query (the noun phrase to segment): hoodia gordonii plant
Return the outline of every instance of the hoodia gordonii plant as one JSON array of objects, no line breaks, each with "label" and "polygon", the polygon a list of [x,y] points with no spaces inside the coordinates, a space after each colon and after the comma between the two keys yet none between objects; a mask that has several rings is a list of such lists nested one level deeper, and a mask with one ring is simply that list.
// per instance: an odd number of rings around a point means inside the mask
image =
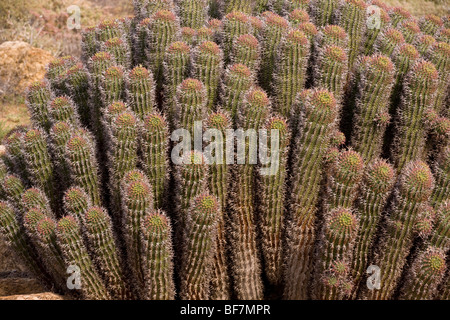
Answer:
[{"label": "hoodia gordonii plant", "polygon": [[425,131],[423,118],[424,112],[428,109],[433,107],[438,78],[438,73],[434,65],[430,62],[423,60],[418,60],[409,72],[405,81],[406,83],[403,89],[401,105],[397,112],[395,120],[395,129],[396,133],[392,147],[391,155],[397,168],[398,173],[410,161],[423,158],[423,150],[425,142]]},{"label": "hoodia gordonii plant", "polygon": [[261,166],[258,178],[259,185],[261,192],[259,196],[260,202],[259,215],[262,243],[262,247],[265,269],[265,273],[269,281],[273,284],[278,284],[282,282],[283,268],[283,246],[282,242],[283,236],[283,228],[285,217],[284,201],[286,196],[287,170],[287,156],[289,152],[289,148],[291,136],[287,121],[281,117],[276,116],[270,118],[265,125],[270,139],[274,134],[279,139],[278,149],[273,148],[270,143],[266,150],[260,151],[265,155],[275,156],[275,164]]},{"label": "hoodia gordonii plant", "polygon": [[389,110],[389,99],[392,89],[395,71],[394,65],[388,57],[377,54],[373,55],[373,56],[362,58],[357,69],[358,88],[357,90],[355,112],[353,122],[354,123],[351,138],[351,146],[368,162],[381,155],[384,133],[390,119]]},{"label": "hoodia gordonii plant", "polygon": [[[448,248],[449,154],[450,128],[448,101],[449,17],[415,17],[402,7],[390,8],[378,0],[268,0],[246,1],[198,0],[134,0],[134,17],[105,20],[82,31],[81,58],[66,56],[56,58],[48,65],[44,79],[33,82],[25,94],[31,122],[9,131],[2,142],[6,152],[0,156],[0,236],[47,289],[74,299],[319,299],[448,299]],[[370,290],[368,266],[380,266],[381,289]],[[71,272],[80,270],[81,289],[66,286]]]},{"label": "hoodia gordonii plant", "polygon": [[216,196],[220,205],[221,210],[217,216],[217,242],[212,271],[211,287],[210,298],[216,300],[225,300],[230,298],[230,279],[228,271],[226,238],[226,225],[226,209],[228,201],[230,175],[230,166],[225,162],[226,154],[226,143],[225,138],[226,132],[232,127],[232,122],[228,112],[221,110],[213,113],[208,117],[207,128],[216,129],[222,134],[216,137],[216,141],[219,145],[219,149],[215,149],[214,154],[210,154],[217,160],[210,165],[209,184],[209,188],[212,194]]},{"label": "hoodia gordonii plant", "polygon": [[437,209],[435,222],[431,233],[426,243],[420,251],[410,268],[407,278],[407,282],[403,285],[402,290],[401,298],[409,300],[429,300],[436,296],[438,287],[444,275],[446,267],[445,263],[446,255],[450,247],[450,202],[446,201]]},{"label": "hoodia gordonii plant", "polygon": [[377,158],[368,163],[365,169],[360,187],[360,193],[357,198],[354,206],[358,213],[359,219],[359,226],[350,266],[350,275],[354,282],[354,286],[352,290],[352,298],[355,298],[359,285],[362,280],[367,267],[368,258],[370,257],[370,249],[373,243],[385,204],[395,181],[395,172],[391,165],[382,159]]},{"label": "hoodia gordonii plant", "polygon": [[310,44],[308,39],[302,31],[298,30],[291,30],[286,36],[280,45],[278,56],[275,65],[275,73],[273,85],[273,90],[276,94],[276,102],[277,110],[283,117],[288,117],[293,104],[297,95],[304,87],[306,80],[306,72],[309,55]]},{"label": "hoodia gordonii plant", "polygon": [[152,300],[170,300],[174,299],[175,293],[173,274],[173,254],[171,233],[172,229],[169,219],[163,211],[155,211],[148,214],[142,223],[142,234],[141,238],[142,244],[142,255],[143,253],[142,266],[144,271],[145,289],[145,298]]},{"label": "hoodia gordonii plant", "polygon": [[331,93],[325,90],[308,90],[299,95],[297,103],[302,111],[297,135],[293,137],[294,141],[293,152],[293,174],[290,182],[292,190],[289,197],[290,219],[287,225],[287,244],[285,257],[286,263],[285,275],[286,283],[284,295],[286,299],[307,299],[308,292],[306,285],[309,281],[312,270],[312,257],[316,232],[314,225],[323,167],[322,162],[329,144],[330,134],[333,128],[337,113],[336,101]]},{"label": "hoodia gordonii plant", "polygon": [[202,193],[191,200],[190,208],[185,219],[185,229],[183,232],[184,246],[182,264],[180,272],[181,280],[180,297],[185,300],[204,300],[209,298],[210,276],[216,244],[217,218],[221,209],[216,197],[206,193]]},{"label": "hoodia gordonii plant", "polygon": [[376,248],[375,256],[371,259],[369,263],[379,266],[380,270],[380,289],[376,290],[364,288],[361,296],[371,299],[383,300],[391,297],[400,278],[401,274],[406,262],[406,258],[413,244],[414,232],[414,227],[420,214],[427,210],[424,206],[426,205],[434,186],[434,179],[430,170],[426,163],[419,161],[411,161],[403,169],[393,195],[393,200],[391,204],[391,211],[384,224],[382,230],[382,236],[379,243]]},{"label": "hoodia gordonii plant", "polygon": [[[257,299],[259,300],[263,298],[263,291],[261,275],[261,266],[256,241],[256,222],[255,197],[254,193],[256,172],[254,164],[256,160],[255,145],[248,142],[244,139],[240,155],[238,155],[237,164],[233,169],[233,174],[236,178],[232,182],[230,222],[231,226],[231,240],[234,244],[232,248],[232,258],[235,290],[239,299]],[[266,93],[261,89],[255,88],[248,92],[241,106],[241,111],[238,115],[238,127],[245,130],[250,129],[258,130],[263,127],[271,109],[270,101]]]}]

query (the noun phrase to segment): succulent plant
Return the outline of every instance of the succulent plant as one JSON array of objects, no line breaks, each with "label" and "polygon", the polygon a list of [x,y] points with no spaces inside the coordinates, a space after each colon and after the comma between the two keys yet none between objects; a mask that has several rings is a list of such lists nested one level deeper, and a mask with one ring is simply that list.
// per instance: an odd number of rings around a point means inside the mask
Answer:
[{"label": "succulent plant", "polygon": [[[450,292],[448,262],[449,144],[450,140],[449,83],[449,17],[425,16],[418,19],[402,7],[391,7],[379,0],[242,0],[133,0],[134,16],[106,19],[81,31],[81,57],[61,56],[50,61],[43,80],[33,81],[25,94],[31,122],[5,133],[0,158],[0,235],[46,289],[73,299],[148,299],[152,300],[195,299],[225,300],[234,299],[448,299]],[[365,284],[367,267],[373,265],[381,267],[381,289],[372,291]]]},{"label": "succulent plant", "polygon": [[207,124],[207,128],[217,130],[223,135],[216,137],[218,145],[221,150],[215,149],[211,157],[214,157],[215,162],[211,161],[209,179],[209,189],[212,194],[217,197],[221,210],[217,215],[217,241],[216,250],[214,256],[214,265],[212,273],[210,298],[214,300],[226,300],[230,298],[230,281],[228,273],[226,238],[226,230],[227,222],[226,211],[228,200],[230,173],[230,167],[226,161],[226,144],[219,144],[225,142],[225,137],[227,130],[231,128],[232,122],[228,112],[220,110],[209,115]]},{"label": "succulent plant", "polygon": [[261,60],[262,58],[259,79],[262,88],[271,93],[272,91],[272,84],[274,76],[276,58],[276,54],[282,41],[282,40],[289,30],[289,22],[284,18],[276,14],[269,11],[267,11],[262,14],[266,26],[263,33],[261,45],[262,51]]},{"label": "succulent plant", "polygon": [[306,71],[308,63],[310,46],[309,40],[302,31],[296,30],[291,30],[286,36],[284,40],[280,45],[278,56],[275,66],[275,73],[273,85],[273,92],[276,92],[275,105],[277,106],[276,111],[284,117],[288,117],[290,113],[296,97],[299,92],[303,89],[306,81]]},{"label": "succulent plant", "polygon": [[361,60],[360,64],[357,68],[358,76],[358,89],[351,140],[351,144],[355,151],[359,152],[366,163],[381,155],[384,135],[385,131],[390,119],[389,111],[390,97],[392,90],[395,72],[394,64],[387,56],[376,54],[372,56]]},{"label": "succulent plant", "polygon": [[142,234],[141,238],[142,244],[142,253],[143,257],[142,264],[142,269],[144,270],[145,290],[145,298],[151,300],[170,300],[174,299],[175,293],[173,274],[173,257],[171,233],[172,230],[170,222],[165,213],[161,211],[150,212],[142,222]]},{"label": "succulent plant", "polygon": [[171,126],[174,127],[174,119],[177,108],[177,101],[176,96],[178,87],[187,76],[190,59],[190,48],[186,42],[173,42],[168,48],[164,60],[164,91],[166,98],[164,106],[166,115]]},{"label": "succulent plant", "polygon": [[213,256],[215,251],[217,226],[217,217],[221,209],[216,197],[205,193],[201,193],[191,200],[188,213],[185,218],[185,226],[183,238],[184,239],[183,262],[181,268],[181,279],[180,298],[186,300],[204,300],[209,298],[209,276],[213,263]]},{"label": "succulent plant", "polygon": [[80,290],[84,298],[92,300],[109,300],[111,296],[108,293],[106,288],[94,266],[92,259],[90,258],[87,250],[83,242],[82,236],[79,224],[72,216],[66,216],[58,221],[56,230],[57,240],[60,247],[63,253],[65,264],[68,266],[75,266],[79,268],[81,285]]},{"label": "succulent plant", "polygon": [[234,64],[229,66],[225,72],[222,91],[223,91],[223,95],[221,100],[223,101],[222,107],[228,112],[230,113],[234,123],[237,119],[237,113],[244,99],[246,93],[254,83],[254,78],[250,69],[246,65],[242,64]]},{"label": "succulent plant", "polygon": [[371,290],[365,289],[362,294],[363,297],[380,300],[388,299],[392,296],[396,283],[399,279],[407,257],[413,244],[413,239],[414,225],[417,218],[424,208],[430,196],[434,186],[434,179],[430,170],[426,163],[419,161],[412,161],[407,164],[402,171],[400,178],[394,191],[394,198],[391,204],[391,209],[390,214],[387,218],[382,230],[383,234],[381,241],[377,246],[375,255],[370,263],[379,266],[381,271],[380,286],[380,290]]},{"label": "succulent plant", "polygon": [[368,266],[368,260],[370,256],[370,249],[374,242],[377,229],[381,220],[383,210],[395,181],[395,172],[392,166],[387,162],[380,158],[376,158],[368,163],[364,171],[363,178],[360,188],[360,193],[356,200],[355,208],[359,211],[359,223],[358,232],[351,260],[351,275],[355,285],[351,297],[355,298],[359,285]]},{"label": "succulent plant", "polygon": [[262,152],[273,157],[275,162],[261,166],[258,178],[259,187],[261,191],[259,198],[260,203],[259,214],[260,223],[259,227],[262,240],[262,247],[265,269],[265,273],[269,281],[274,284],[281,284],[283,273],[283,253],[282,244],[285,215],[284,201],[286,196],[287,170],[287,156],[289,152],[290,138],[291,140],[290,131],[286,119],[276,116],[268,119],[265,125],[266,130],[268,130],[267,139],[278,138],[278,149],[272,148],[272,144],[268,142],[268,146],[265,146]]},{"label": "succulent plant", "polygon": [[220,78],[221,78],[223,66],[223,54],[221,49],[216,43],[209,41],[205,41],[198,46],[194,52],[193,65],[193,73],[195,77],[203,83],[206,89],[206,106],[208,110],[212,110],[218,96],[218,87]]},{"label": "succulent plant", "polygon": [[323,159],[329,143],[330,134],[333,128],[337,113],[337,105],[332,93],[325,90],[314,89],[303,91],[296,101],[297,107],[306,110],[301,113],[302,118],[300,122],[301,126],[294,137],[293,152],[294,156],[292,165],[294,169],[291,181],[291,194],[288,198],[291,220],[286,227],[287,234],[285,260],[286,265],[285,276],[286,284],[284,294],[285,299],[308,299],[308,285],[312,269],[312,257],[316,232],[314,227],[316,211],[316,206],[319,200],[321,177],[323,170]]},{"label": "succulent plant", "polygon": [[250,34],[244,34],[237,37],[234,41],[231,56],[231,61],[234,65],[239,63],[245,65],[254,72],[256,72],[259,70],[260,58],[260,45],[258,39],[254,36]]},{"label": "succulent plant", "polygon": [[[263,299],[261,272],[261,267],[256,245],[256,211],[254,201],[254,195],[252,191],[254,187],[255,169],[251,159],[255,160],[254,150],[246,142],[241,150],[241,154],[237,156],[237,165],[233,169],[232,175],[236,177],[232,184],[230,221],[231,233],[231,237],[234,244],[231,249],[232,265],[234,277],[234,289],[239,299]],[[248,92],[241,106],[241,111],[238,115],[237,127],[244,130],[251,129],[257,130],[263,127],[271,109],[269,98],[265,92],[259,88],[255,88]]]},{"label": "succulent plant", "polygon": [[168,147],[169,131],[167,123],[164,117],[158,112],[146,115],[144,121],[141,131],[140,138],[141,136],[140,145],[142,164],[152,187],[154,203],[155,208],[162,208],[164,202],[164,198],[168,185],[168,176],[170,170],[168,160]]},{"label": "succulent plant", "polygon": [[401,171],[404,166],[410,161],[420,159],[425,142],[425,130],[422,118],[425,111],[433,106],[438,82],[438,73],[434,65],[430,62],[423,60],[418,60],[409,72],[406,79],[406,83],[403,89],[403,97],[401,106],[397,112],[397,116],[395,120],[395,130],[396,134],[391,153],[393,159],[398,171]]}]

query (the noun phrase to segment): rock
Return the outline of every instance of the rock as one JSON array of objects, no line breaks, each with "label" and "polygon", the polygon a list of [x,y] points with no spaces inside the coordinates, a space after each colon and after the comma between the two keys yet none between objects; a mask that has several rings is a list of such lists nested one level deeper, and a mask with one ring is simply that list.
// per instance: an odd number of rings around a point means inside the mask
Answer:
[{"label": "rock", "polygon": [[10,277],[6,278],[0,278],[0,297],[4,296],[8,296],[28,294],[41,293],[46,291],[44,287],[35,279],[29,278],[19,278]]},{"label": "rock", "polygon": [[19,295],[15,295],[0,297],[0,300],[64,300],[64,297],[61,296],[50,292],[46,292],[42,293],[33,294]]},{"label": "rock", "polygon": [[10,249],[1,237],[0,238],[0,273],[3,272],[16,270],[14,271],[27,271],[26,267],[23,265],[17,257],[15,253],[11,250]]},{"label": "rock", "polygon": [[5,41],[0,46],[0,93],[8,94],[12,93],[23,94],[28,86],[34,81],[44,78],[46,65],[55,58],[50,53],[42,49],[36,48],[25,42],[19,41]]}]

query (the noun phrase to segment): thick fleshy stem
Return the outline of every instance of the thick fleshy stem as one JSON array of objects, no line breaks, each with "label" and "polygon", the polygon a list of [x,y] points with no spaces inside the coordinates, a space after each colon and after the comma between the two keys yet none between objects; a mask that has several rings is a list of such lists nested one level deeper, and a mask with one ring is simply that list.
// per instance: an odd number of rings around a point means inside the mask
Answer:
[{"label": "thick fleshy stem", "polygon": [[29,174],[25,157],[23,143],[23,137],[26,131],[26,127],[17,127],[10,132],[3,140],[2,142],[5,146],[6,151],[4,155],[4,161],[9,171],[13,173],[18,175],[25,183],[29,183]]},{"label": "thick fleshy stem", "polygon": [[391,56],[395,50],[395,49],[405,43],[405,40],[401,32],[397,29],[392,28],[388,28],[381,33],[374,45],[375,51],[387,56]]},{"label": "thick fleshy stem", "polygon": [[209,150],[211,158],[210,164],[209,187],[212,194],[216,196],[222,209],[217,218],[217,244],[214,259],[214,265],[211,283],[211,294],[210,298],[214,300],[228,300],[230,297],[230,285],[228,271],[226,252],[226,238],[225,209],[227,205],[228,197],[229,173],[229,167],[226,162],[226,149],[225,140],[226,130],[231,129],[232,123],[229,114],[225,111],[220,110],[209,115],[207,125],[207,129],[214,129],[220,132],[219,136],[214,136],[218,144],[213,155],[211,150]]},{"label": "thick fleshy stem", "polygon": [[23,142],[26,161],[28,165],[28,170],[30,173],[30,178],[33,184],[41,188],[50,200],[53,210],[57,209],[54,184],[54,169],[49,152],[46,138],[44,132],[38,129],[29,129],[23,137]]},{"label": "thick fleshy stem", "polygon": [[283,249],[282,240],[284,235],[283,230],[285,215],[285,205],[287,174],[287,162],[291,137],[289,128],[286,119],[278,116],[274,116],[269,119],[265,125],[265,129],[268,130],[266,144],[260,145],[260,154],[262,154],[270,160],[268,164],[263,164],[259,170],[258,183],[260,191],[259,201],[260,205],[259,212],[259,225],[266,276],[271,283],[275,285],[281,283],[283,272]]},{"label": "thick fleshy stem", "polygon": [[[205,118],[207,113],[206,104],[207,103],[205,86],[198,80],[190,78],[186,79],[178,86],[176,98],[177,102],[176,105],[177,109],[175,113],[175,128],[182,128],[188,130],[192,137],[194,137],[194,126],[196,121],[201,121]],[[192,149],[194,143],[190,141],[185,141],[183,136],[183,143],[188,148]]]},{"label": "thick fleshy stem", "polygon": [[73,66],[66,71],[65,76],[65,81],[69,90],[70,95],[75,103],[80,119],[84,126],[89,127],[91,126],[91,114],[89,102],[89,93],[88,72],[82,63],[78,63]]},{"label": "thick fleshy stem", "polygon": [[60,249],[56,242],[56,222],[49,215],[49,211],[43,208],[31,208],[24,214],[24,228],[31,241],[38,255],[42,258],[43,266],[47,270],[53,281],[56,289],[61,292],[67,292],[66,268],[61,250]]},{"label": "thick fleshy stem", "polygon": [[85,299],[94,300],[109,300],[110,296],[102,280],[96,270],[93,262],[89,256],[88,252],[83,242],[82,236],[79,224],[72,216],[66,216],[58,221],[56,232],[59,247],[62,249],[66,266],[72,266],[74,271],[79,270],[81,286],[80,291]]},{"label": "thick fleshy stem", "polygon": [[125,96],[125,78],[124,69],[119,66],[112,66],[104,71],[100,81],[100,89],[102,97],[102,102],[104,107],[108,106],[116,101],[123,101]]},{"label": "thick fleshy stem", "polygon": [[152,73],[142,66],[138,66],[129,72],[127,79],[127,90],[128,102],[131,108],[136,115],[142,120],[146,114],[150,114],[156,110],[155,99],[155,86]]},{"label": "thick fleshy stem", "polygon": [[431,196],[430,201],[432,206],[437,209],[441,203],[445,201],[450,200],[450,146],[447,146],[438,154],[434,164],[433,165],[433,170],[436,180],[435,187]]},{"label": "thick fleshy stem", "polygon": [[334,15],[339,6],[339,0],[310,0],[310,12],[312,19],[317,26],[324,26],[332,23],[334,19]]},{"label": "thick fleshy stem", "polygon": [[254,6],[254,2],[256,1],[248,0],[223,0],[224,4],[223,3],[224,11],[227,14],[235,12],[241,12],[247,14],[252,14]]},{"label": "thick fleshy stem", "polygon": [[164,59],[164,90],[165,100],[163,105],[163,109],[168,119],[171,128],[175,128],[174,121],[175,113],[177,109],[177,100],[176,98],[178,86],[186,79],[189,71],[190,55],[191,50],[188,44],[184,42],[173,42],[167,49]]},{"label": "thick fleshy stem", "polygon": [[222,106],[227,112],[231,114],[232,119],[234,123],[236,122],[238,109],[242,103],[244,99],[246,93],[250,88],[253,85],[254,79],[252,72],[248,67],[243,64],[234,64],[229,66],[225,72],[223,85],[222,90]]},{"label": "thick fleshy stem", "polygon": [[423,247],[415,258],[409,271],[406,282],[401,289],[400,299],[415,300],[430,300],[438,296],[438,287],[445,273],[445,266],[446,254],[450,248],[450,201],[446,201],[436,208],[436,217],[434,223],[434,227],[428,239]]},{"label": "thick fleshy stem", "polygon": [[28,212],[29,210],[34,209],[42,210],[48,216],[52,218],[56,218],[52,210],[51,212],[50,204],[47,197],[44,192],[37,188],[33,188],[27,189],[22,195],[22,205],[24,213]]},{"label": "thick fleshy stem", "polygon": [[194,52],[193,63],[193,75],[204,84],[207,92],[206,101],[206,106],[208,110],[213,110],[213,109],[218,97],[218,92],[219,82],[222,76],[223,70],[223,54],[221,49],[216,43],[209,41],[205,41],[197,47]]},{"label": "thick fleshy stem", "polygon": [[54,166],[54,170],[57,177],[56,182],[56,188],[59,188],[60,191],[66,190],[69,186],[71,182],[70,171],[69,165],[65,157],[65,147],[71,136],[71,133],[73,129],[69,123],[65,122],[61,122],[59,121],[54,124],[50,130],[50,134],[51,148],[53,154]]},{"label": "thick fleshy stem", "polygon": [[172,232],[171,224],[166,214],[162,211],[151,211],[142,222],[142,234],[141,238],[142,244],[142,268],[144,273],[145,287],[145,299],[154,300],[173,300],[175,296],[173,265]]},{"label": "thick fleshy stem", "polygon": [[397,28],[401,31],[404,38],[407,43],[412,44],[413,44],[418,36],[420,36],[421,32],[419,27],[414,19],[404,20],[401,24],[399,24]]},{"label": "thick fleshy stem", "polygon": [[220,213],[221,208],[216,197],[207,193],[202,193],[195,197],[190,203],[188,212],[185,221],[186,225],[183,233],[184,245],[182,261],[180,272],[181,279],[180,296],[182,300],[209,300],[210,292],[211,273],[213,265],[213,259],[217,238],[217,218]]},{"label": "thick fleshy stem", "polygon": [[82,30],[81,35],[82,42],[81,51],[82,49],[81,58],[82,62],[86,64],[92,56],[93,56],[97,53],[98,49],[97,42],[96,27],[97,26],[93,25],[87,27]]},{"label": "thick fleshy stem", "polygon": [[[382,8],[378,7],[379,8],[374,10],[379,10],[380,15],[380,19],[376,19],[377,16],[370,14],[376,14],[377,11],[370,11],[368,23],[371,25],[366,28],[365,35],[364,45],[363,51],[364,55],[370,55],[374,53],[374,46],[382,31],[386,29],[389,24],[391,19],[386,11]],[[370,6],[368,9],[370,10]]]},{"label": "thick fleshy stem", "polygon": [[334,45],[328,45],[317,49],[318,49],[318,54],[316,58],[316,63],[313,70],[313,82],[316,87],[326,89],[333,93],[334,97],[339,104],[341,102],[344,95],[344,88],[348,70],[348,57],[346,51],[342,47]]},{"label": "thick fleshy stem", "polygon": [[159,210],[163,206],[168,185],[168,177],[170,169],[168,159],[169,135],[169,128],[165,119],[158,111],[157,113],[149,114],[144,117],[143,125],[140,134],[140,151],[142,165],[152,187],[155,208]]},{"label": "thick fleshy stem", "polygon": [[224,58],[226,63],[229,61],[230,55],[233,49],[233,46],[235,39],[242,35],[249,34],[252,32],[252,26],[249,20],[249,17],[244,12],[234,11],[229,13],[224,17],[222,21],[223,31],[223,38]]},{"label": "thick fleshy stem", "polygon": [[367,5],[364,1],[360,0],[344,0],[339,8],[339,13],[338,24],[347,32],[349,39],[348,65],[350,73],[353,69],[353,66],[364,40],[364,35],[366,28],[366,9]]},{"label": "thick fleshy stem", "polygon": [[202,27],[196,30],[196,36],[195,40],[196,44],[200,44],[206,41],[210,41],[215,42],[216,39],[214,37],[214,32],[212,29],[205,26]]},{"label": "thick fleshy stem", "polygon": [[133,286],[140,297],[144,297],[144,275],[141,263],[142,259],[141,232],[142,222],[148,214],[149,210],[153,210],[153,194],[149,183],[146,177],[142,177],[142,179],[129,182],[125,178],[122,184],[122,226],[127,252],[128,263],[132,273]]},{"label": "thick fleshy stem", "polygon": [[145,18],[149,18],[153,16],[157,11],[162,10],[169,10],[173,11],[175,9],[175,5],[173,0],[133,0],[134,10],[136,16],[141,20]]},{"label": "thick fleshy stem", "polygon": [[53,124],[60,122],[64,122],[71,125],[75,127],[79,127],[81,125],[77,109],[74,103],[70,97],[65,96],[61,96],[53,99],[49,102],[48,106],[48,110]]},{"label": "thick fleshy stem", "polygon": [[398,25],[404,21],[409,19],[412,17],[411,13],[402,7],[395,7],[388,11],[388,12],[391,19],[391,23],[394,28]]},{"label": "thick fleshy stem", "polygon": [[352,298],[356,298],[356,294],[361,281],[365,274],[365,271],[368,266],[368,261],[370,252],[383,210],[395,181],[395,172],[392,166],[384,160],[380,158],[376,158],[367,165],[360,188],[360,193],[356,201],[355,207],[359,215],[359,223],[358,234],[351,262],[351,270],[350,274],[354,283],[354,287],[352,293]]},{"label": "thick fleshy stem", "polygon": [[[319,237],[318,256],[315,265],[315,281],[312,292],[313,299],[330,300],[342,299],[347,294],[346,275],[348,266],[347,262],[349,258],[356,239],[358,228],[358,217],[350,208],[344,207],[336,207],[325,214],[325,218],[321,234]],[[336,277],[336,283],[330,282],[329,272]]]},{"label": "thick fleshy stem", "polygon": [[126,69],[130,69],[132,64],[132,60],[131,51],[129,44],[127,40],[119,37],[116,37],[109,39],[102,44],[101,50],[110,54],[114,59],[117,65],[124,67]]},{"label": "thick fleshy stem", "polygon": [[357,99],[353,121],[353,128],[351,138],[351,145],[356,151],[360,153],[366,163],[381,155],[384,135],[385,131],[390,119],[389,111],[390,97],[393,85],[395,70],[393,63],[387,56],[376,54],[375,55],[361,59],[358,66],[355,68],[358,80],[357,85]]},{"label": "thick fleshy stem", "polygon": [[113,204],[118,210],[120,207],[120,188],[123,177],[127,172],[135,168],[138,162],[138,145],[137,143],[139,131],[139,124],[133,112],[129,111],[124,111],[116,116],[107,114],[105,114],[105,118],[109,118],[110,122],[109,127],[105,120],[105,125],[108,138],[108,155],[107,153],[111,195]]},{"label": "thick fleshy stem", "polygon": [[[238,145],[237,164],[233,169],[233,175],[238,179],[233,179],[232,184],[230,197],[232,210],[230,214],[231,232],[231,240],[233,244],[231,249],[232,265],[234,277],[234,284],[235,290],[239,299],[263,299],[261,272],[261,265],[256,244],[256,216],[255,199],[253,191],[255,186],[256,140],[250,136],[247,144],[245,138],[239,139],[241,146]],[[258,130],[263,127],[270,113],[271,109],[270,101],[266,93],[258,88],[250,90],[246,96],[238,114],[237,127],[246,130],[251,129]],[[241,130],[240,134],[245,134]]]},{"label": "thick fleshy stem", "polygon": [[186,43],[188,46],[192,46],[195,44],[197,35],[197,31],[194,29],[187,27],[182,27],[180,33],[181,33],[180,37],[182,42]]},{"label": "thick fleshy stem", "polygon": [[289,205],[290,219],[286,227],[285,279],[286,285],[283,298],[291,300],[308,299],[308,290],[307,283],[309,283],[312,270],[312,256],[314,248],[315,234],[315,224],[316,206],[318,201],[323,168],[323,160],[329,145],[330,134],[335,127],[334,123],[338,112],[336,101],[332,93],[326,90],[316,89],[303,91],[298,97],[296,104],[297,109],[305,111],[299,112],[300,118],[293,143],[293,159],[292,166],[293,170],[290,185],[291,190],[288,201]]},{"label": "thick fleshy stem", "polygon": [[369,263],[380,267],[380,290],[369,290],[365,288],[362,293],[362,297],[370,299],[383,300],[391,298],[406,262],[407,257],[413,244],[414,227],[420,214],[424,211],[426,205],[434,186],[434,179],[428,166],[423,161],[412,161],[405,166],[400,177],[393,196],[393,200],[390,207],[389,214],[386,218],[386,223],[382,229],[382,235],[380,243],[377,245],[374,257]]},{"label": "thick fleshy stem", "polygon": [[69,215],[75,218],[79,221],[83,221],[85,212],[91,207],[91,201],[89,197],[85,191],[81,188],[77,187],[71,187],[65,191],[63,199],[64,209],[66,215]]},{"label": "thick fleshy stem", "polygon": [[422,118],[426,111],[433,106],[438,82],[438,73],[434,65],[430,62],[423,60],[419,60],[414,65],[406,77],[402,95],[402,103],[400,107],[397,111],[395,126],[396,133],[392,147],[391,156],[399,173],[409,161],[422,158],[422,153],[425,143],[425,127]]},{"label": "thick fleshy stem", "polygon": [[259,70],[260,58],[260,47],[259,42],[256,37],[250,34],[245,34],[236,38],[233,44],[231,56],[230,60],[232,64],[242,64],[246,66],[250,69],[256,74]]},{"label": "thick fleshy stem", "polygon": [[286,118],[290,115],[292,107],[299,92],[303,90],[306,80],[306,72],[309,58],[310,48],[310,44],[308,39],[302,31],[298,30],[293,30],[288,33],[286,37],[281,43],[275,65],[275,69],[274,86],[273,90],[276,94],[275,102],[276,110],[279,114]]},{"label": "thick fleshy stem", "polygon": [[194,29],[198,29],[204,26],[207,21],[208,11],[208,0],[177,0],[178,11],[178,15],[180,19],[180,23],[182,27],[189,27]]},{"label": "thick fleshy stem", "polygon": [[87,131],[79,130],[74,133],[67,143],[65,152],[66,156],[66,160],[69,165],[72,180],[74,181],[75,185],[82,187],[89,196],[93,205],[100,206],[101,204],[101,192],[98,173],[99,170],[95,155],[95,151],[94,140],[90,134]]},{"label": "thick fleshy stem", "polygon": [[430,35],[434,37],[437,33],[439,30],[444,24],[441,18],[433,14],[430,14],[423,17],[419,20],[419,25],[422,32],[426,34]]},{"label": "thick fleshy stem", "polygon": [[415,40],[414,44],[416,47],[421,56],[426,56],[429,52],[432,47],[436,44],[436,39],[430,35],[422,34]]},{"label": "thick fleshy stem", "polygon": [[119,252],[116,244],[116,240],[113,233],[112,221],[105,209],[98,207],[91,207],[83,214],[83,225],[87,235],[87,241],[90,249],[95,256],[95,262],[105,283],[107,289],[113,299],[127,299],[131,298],[131,292],[126,282],[125,275],[120,265]]},{"label": "thick fleshy stem", "polygon": [[414,260],[406,278],[406,282],[402,287],[399,299],[406,300],[430,300],[436,295],[438,287],[445,274],[446,266],[446,252],[439,248],[436,248],[430,245],[425,250],[421,251]]},{"label": "thick fleshy stem", "polygon": [[310,21],[310,18],[307,12],[307,11],[300,9],[296,9],[292,11],[291,11],[288,16],[288,22],[289,20],[291,26],[293,29],[297,28],[299,24]]},{"label": "thick fleshy stem", "polygon": [[2,181],[2,190],[6,198],[14,207],[23,212],[22,195],[25,190],[26,190],[21,180],[17,175],[7,174]]},{"label": "thick fleshy stem", "polygon": [[448,95],[450,83],[450,44],[443,42],[437,42],[431,49],[429,52],[429,59],[435,66],[439,74],[438,85],[437,84],[436,96],[434,106],[435,111],[439,114],[450,116],[450,112],[446,109],[446,105],[445,100]]},{"label": "thick fleshy stem", "polygon": [[49,83],[45,80],[40,80],[42,81],[37,81],[31,84],[27,90],[26,95],[26,103],[32,119],[34,125],[41,128],[47,132],[49,131],[51,125],[49,113],[47,106],[48,103],[51,98],[51,91]]},{"label": "thick fleshy stem", "polygon": [[170,44],[178,39],[180,28],[180,24],[177,17],[173,12],[166,10],[160,10],[153,15],[148,26],[148,32],[146,54],[146,60],[147,66],[152,72],[157,85],[156,84],[157,90],[161,88],[163,77],[163,64],[164,56]]},{"label": "thick fleshy stem", "polygon": [[287,33],[289,28],[289,21],[274,13],[267,11],[262,14],[266,25],[263,34],[261,47],[262,47],[261,67],[259,77],[259,81],[263,89],[269,92],[272,92],[272,88],[275,69],[276,57],[283,38]]}]

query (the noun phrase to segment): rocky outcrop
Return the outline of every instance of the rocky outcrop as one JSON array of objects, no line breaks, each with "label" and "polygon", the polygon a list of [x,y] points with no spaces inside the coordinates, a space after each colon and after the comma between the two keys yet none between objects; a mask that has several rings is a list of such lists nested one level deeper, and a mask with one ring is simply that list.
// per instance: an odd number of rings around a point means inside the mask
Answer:
[{"label": "rocky outcrop", "polygon": [[28,43],[20,41],[7,41],[0,44],[0,94],[9,94],[13,93],[20,94],[24,93],[25,89],[34,81],[39,80],[44,77],[46,65],[54,58],[48,51],[33,47]]}]

